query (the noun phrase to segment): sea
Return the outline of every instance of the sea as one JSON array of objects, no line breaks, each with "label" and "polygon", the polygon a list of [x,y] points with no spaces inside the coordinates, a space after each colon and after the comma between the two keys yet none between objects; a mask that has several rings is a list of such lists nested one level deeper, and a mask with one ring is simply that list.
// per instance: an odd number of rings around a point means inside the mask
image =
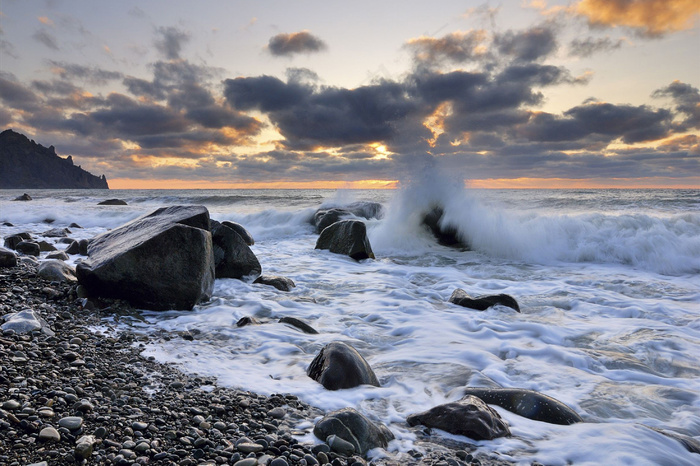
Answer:
[{"label": "sea", "polygon": [[[25,191],[0,190],[0,221],[14,224],[0,226],[0,236],[25,231],[38,235],[50,228],[79,224],[82,228],[71,228],[74,239],[90,238],[165,205],[205,205],[214,220],[239,222],[252,233],[263,274],[290,277],[297,286],[290,292],[237,279],[216,279],[213,298],[189,311],[142,312],[136,316],[119,318],[117,325],[151,336],[143,355],[174,364],[187,373],[216,378],[217,384],[263,394],[289,393],[326,412],[350,406],[390,428],[396,437],[386,450],[372,450],[371,458],[398,458],[421,445],[422,434],[406,425],[406,416],[461,398],[463,387],[499,387],[532,389],[560,400],[582,416],[584,423],[562,426],[528,419],[494,406],[509,425],[513,436],[482,442],[433,430],[432,437],[465,444],[517,464],[574,465],[698,465],[700,457],[658,430],[700,439],[700,189],[649,189],[481,190],[429,178],[404,183],[391,190],[30,190],[31,202],[11,201]],[[309,220],[320,207],[342,206],[359,201],[381,202],[385,209],[383,218],[364,220],[376,259],[356,260],[314,248],[318,236]],[[354,346],[372,366],[382,386],[329,391],[305,375],[309,363],[325,344],[339,340]],[[440,246],[421,222],[423,214],[437,205],[444,209],[445,217],[471,245],[470,250]],[[480,313],[447,302],[457,287],[474,296],[505,293],[517,299],[522,312],[498,305]],[[276,322],[285,315],[301,319],[320,332],[313,336]],[[98,206],[106,198],[122,198],[127,206]],[[246,315],[262,321],[262,325],[235,326]],[[184,332],[194,337],[190,340],[176,337]],[[298,428],[309,431],[313,421]]]}]

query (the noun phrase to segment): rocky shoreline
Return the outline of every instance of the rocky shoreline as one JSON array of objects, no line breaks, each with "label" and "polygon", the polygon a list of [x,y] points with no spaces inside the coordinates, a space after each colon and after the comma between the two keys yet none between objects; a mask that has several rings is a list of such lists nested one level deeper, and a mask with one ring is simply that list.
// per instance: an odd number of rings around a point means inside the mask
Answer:
[{"label": "rocky shoreline", "polygon": [[140,354],[148,337],[121,329],[103,333],[91,331],[96,327],[107,327],[121,315],[132,315],[137,312],[126,303],[116,300],[99,300],[96,307],[82,307],[72,282],[50,282],[37,276],[37,264],[24,259],[15,267],[0,269],[0,316],[30,308],[41,315],[55,335],[38,332],[20,334],[11,330],[0,333],[0,463],[12,466],[35,464],[58,465],[71,464],[160,465],[233,464],[239,466],[269,465],[273,466],[330,464],[337,466],[424,464],[446,466],[512,464],[502,459],[471,455],[474,447],[433,436],[426,430],[418,430],[415,450],[369,461],[358,456],[344,456],[330,450],[326,444],[303,443],[298,439],[312,431],[313,423],[324,413],[287,394],[265,396],[217,386],[213,379],[186,375],[173,366],[159,363]]}]

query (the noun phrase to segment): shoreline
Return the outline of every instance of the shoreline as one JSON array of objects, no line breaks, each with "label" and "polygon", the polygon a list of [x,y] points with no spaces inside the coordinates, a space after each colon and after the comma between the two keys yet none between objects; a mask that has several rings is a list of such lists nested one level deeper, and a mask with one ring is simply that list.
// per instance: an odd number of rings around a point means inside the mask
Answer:
[{"label": "shoreline", "polygon": [[418,430],[414,450],[368,461],[357,456],[346,457],[330,451],[324,443],[301,443],[297,437],[309,434],[322,411],[299,401],[296,396],[284,394],[266,396],[219,386],[215,379],[186,374],[173,365],[160,363],[140,353],[147,336],[121,330],[108,336],[93,332],[89,327],[104,326],[106,317],[139,312],[126,303],[112,300],[100,300],[96,309],[83,308],[75,293],[76,283],[48,282],[36,275],[36,265],[29,259],[20,259],[16,268],[0,268],[0,316],[28,309],[37,311],[56,335],[51,336],[38,332],[18,334],[13,331],[0,332],[0,463],[21,466],[32,464],[60,465],[77,464],[156,464],[189,466],[197,464],[236,464],[240,466],[268,465],[272,466],[330,464],[340,466],[425,464],[445,466],[513,464],[507,461],[482,455],[472,456],[473,446],[436,437]]}]

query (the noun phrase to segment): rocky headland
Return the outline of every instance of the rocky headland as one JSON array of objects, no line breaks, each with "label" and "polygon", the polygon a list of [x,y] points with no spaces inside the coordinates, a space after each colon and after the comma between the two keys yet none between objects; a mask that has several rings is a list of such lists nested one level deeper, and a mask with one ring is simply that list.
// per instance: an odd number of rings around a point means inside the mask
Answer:
[{"label": "rocky headland", "polygon": [[80,167],[74,165],[71,156],[64,158],[57,155],[54,146],[46,147],[36,143],[20,133],[8,129],[0,133],[0,189],[109,189],[108,183],[105,176],[95,176]]}]

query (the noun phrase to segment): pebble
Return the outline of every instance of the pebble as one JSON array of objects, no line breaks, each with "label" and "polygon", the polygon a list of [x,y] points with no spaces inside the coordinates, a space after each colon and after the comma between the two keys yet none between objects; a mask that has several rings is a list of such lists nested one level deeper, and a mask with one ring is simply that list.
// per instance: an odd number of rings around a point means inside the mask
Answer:
[{"label": "pebble", "polygon": [[72,431],[80,429],[83,423],[83,418],[75,416],[62,417],[58,422],[58,425]]},{"label": "pebble", "polygon": [[7,400],[9,401],[5,401],[2,405],[2,409],[9,410],[13,411],[21,408],[22,405],[16,400]]},{"label": "pebble", "polygon": [[258,465],[258,461],[257,458],[245,458],[234,463],[234,466],[254,466]]},{"label": "pebble", "polygon": [[44,427],[39,433],[38,438],[41,441],[56,441],[56,442],[60,441],[61,437],[58,431],[52,426]]},{"label": "pebble", "polygon": [[245,453],[256,453],[263,450],[264,447],[261,445],[256,443],[246,442],[242,442],[244,443],[237,444],[236,447],[239,451],[241,451]]}]

